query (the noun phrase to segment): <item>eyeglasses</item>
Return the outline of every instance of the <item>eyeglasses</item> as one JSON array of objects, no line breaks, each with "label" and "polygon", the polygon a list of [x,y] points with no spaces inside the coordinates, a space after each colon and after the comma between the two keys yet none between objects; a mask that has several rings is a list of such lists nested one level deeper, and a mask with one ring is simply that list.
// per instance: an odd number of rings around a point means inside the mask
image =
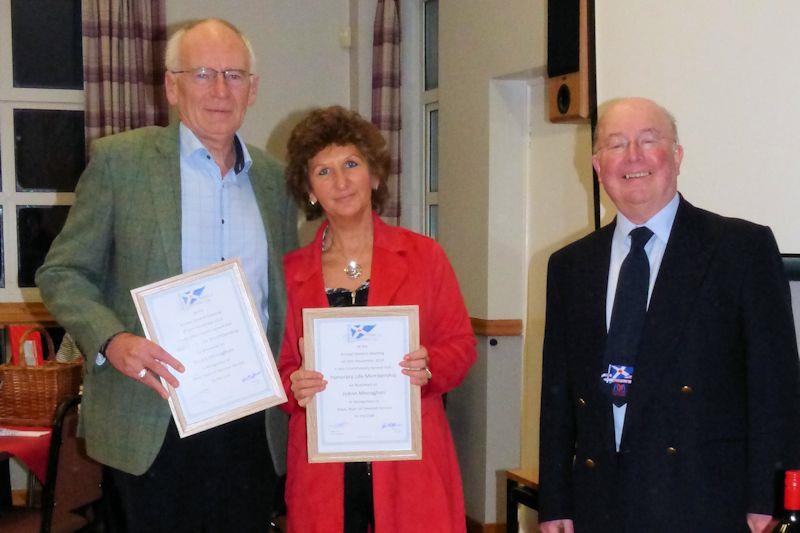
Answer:
[{"label": "eyeglasses", "polygon": [[632,141],[626,138],[619,136],[613,136],[600,147],[597,151],[606,151],[613,154],[622,154],[626,152],[633,141],[639,149],[643,151],[649,151],[659,147],[666,142],[676,143],[674,139],[662,136],[656,132],[645,132]]},{"label": "eyeglasses", "polygon": [[241,69],[228,69],[221,71],[211,68],[202,66],[192,69],[185,70],[169,71],[173,74],[190,74],[189,79],[196,85],[203,87],[211,86],[216,80],[218,75],[222,75],[225,82],[230,88],[238,88],[242,87],[249,81],[253,74]]}]

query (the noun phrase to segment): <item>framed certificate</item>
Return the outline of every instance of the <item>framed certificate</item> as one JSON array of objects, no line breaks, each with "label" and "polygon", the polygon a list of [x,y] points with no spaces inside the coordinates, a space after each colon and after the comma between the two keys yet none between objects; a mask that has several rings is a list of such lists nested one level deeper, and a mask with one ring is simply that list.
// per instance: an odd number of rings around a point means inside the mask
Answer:
[{"label": "framed certificate", "polygon": [[179,433],[182,438],[285,402],[286,396],[264,331],[238,259],[234,259],[135,289],[131,293],[146,336],[184,364],[185,373],[178,375],[180,386],[175,389],[162,379],[162,383],[169,392],[169,404]]},{"label": "framed certificate", "polygon": [[412,384],[399,365],[404,355],[419,347],[418,306],[386,306],[382,307],[341,307],[314,309],[304,309],[304,368],[322,373],[327,382],[326,389],[316,395],[306,407],[309,463],[422,459],[421,438],[420,387]]}]

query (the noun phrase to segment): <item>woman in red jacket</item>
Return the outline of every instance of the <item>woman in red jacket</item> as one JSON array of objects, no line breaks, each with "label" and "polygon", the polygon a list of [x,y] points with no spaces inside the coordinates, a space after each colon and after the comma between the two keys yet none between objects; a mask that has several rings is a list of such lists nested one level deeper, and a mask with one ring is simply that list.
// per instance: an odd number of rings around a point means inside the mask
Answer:
[{"label": "woman in red jacket", "polygon": [[[286,493],[288,529],[299,532],[456,532],[465,530],[465,517],[459,468],[441,396],[459,384],[476,358],[475,340],[455,275],[442,249],[432,239],[384,223],[377,215],[385,198],[389,159],[381,133],[356,113],[337,106],[313,111],[293,130],[288,146],[287,187],[310,219],[324,214],[325,220],[312,243],[284,257],[287,290],[287,323],[278,367],[290,400],[284,407],[290,413]],[[400,364],[412,383],[421,386],[422,460],[363,463],[308,463],[305,405],[326,386],[324,375],[303,369],[299,344],[302,337],[302,308],[352,305],[419,305],[420,348],[406,355]]]}]

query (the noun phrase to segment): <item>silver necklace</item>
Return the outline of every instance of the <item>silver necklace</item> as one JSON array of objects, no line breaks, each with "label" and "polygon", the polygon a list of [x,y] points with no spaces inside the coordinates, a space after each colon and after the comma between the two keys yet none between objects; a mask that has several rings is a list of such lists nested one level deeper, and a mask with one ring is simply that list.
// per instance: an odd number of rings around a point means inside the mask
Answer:
[{"label": "silver necklace", "polygon": [[[348,278],[355,280],[361,277],[363,270],[362,266],[354,259],[348,260],[345,256],[346,264],[343,271]],[[333,246],[333,235],[331,235],[330,243],[326,244],[328,232],[330,225],[327,225],[323,231],[321,247],[322,252],[328,251]]]}]

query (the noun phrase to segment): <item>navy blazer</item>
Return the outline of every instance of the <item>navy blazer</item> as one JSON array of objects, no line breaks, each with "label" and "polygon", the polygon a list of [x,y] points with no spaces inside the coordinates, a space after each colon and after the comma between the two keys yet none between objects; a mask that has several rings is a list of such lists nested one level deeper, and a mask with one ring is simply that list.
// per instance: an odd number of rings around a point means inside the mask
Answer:
[{"label": "navy blazer", "polygon": [[769,228],[741,220],[723,217],[694,207],[682,198],[650,301],[619,453],[615,449],[612,407],[600,387],[606,329],[606,301],[613,223],[554,253],[549,262],[540,433],[540,521],[572,517],[578,532],[591,531],[747,531],[746,513],[774,513],[776,479],[784,468],[797,466],[800,420],[798,405],[798,359],[789,289],[775,240]]}]

